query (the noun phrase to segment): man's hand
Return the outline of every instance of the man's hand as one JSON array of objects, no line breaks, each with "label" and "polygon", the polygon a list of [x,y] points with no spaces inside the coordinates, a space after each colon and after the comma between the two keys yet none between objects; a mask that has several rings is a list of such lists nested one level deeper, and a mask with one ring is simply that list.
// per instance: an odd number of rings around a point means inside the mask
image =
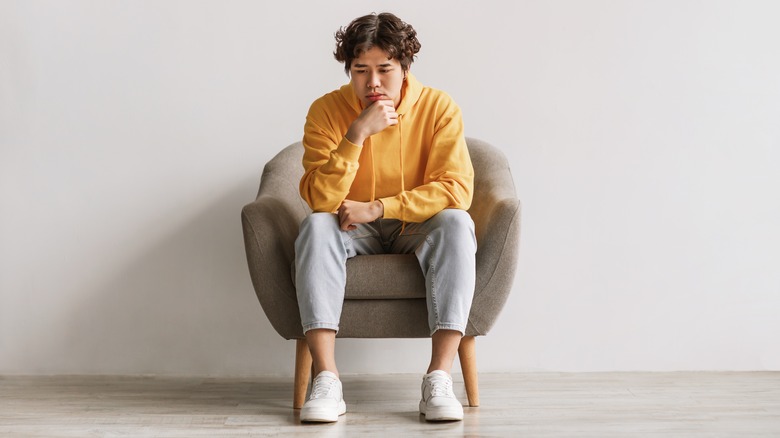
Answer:
[{"label": "man's hand", "polygon": [[371,202],[359,202],[348,200],[344,200],[338,210],[338,215],[341,229],[345,231],[349,230],[353,230],[357,228],[354,224],[368,223],[382,217],[384,213],[384,205],[378,200]]},{"label": "man's hand", "polygon": [[396,113],[393,101],[389,99],[384,99],[377,101],[366,107],[352,124],[346,134],[346,138],[351,142],[358,145],[362,145],[367,138],[383,130],[389,126],[398,124],[398,114]]}]

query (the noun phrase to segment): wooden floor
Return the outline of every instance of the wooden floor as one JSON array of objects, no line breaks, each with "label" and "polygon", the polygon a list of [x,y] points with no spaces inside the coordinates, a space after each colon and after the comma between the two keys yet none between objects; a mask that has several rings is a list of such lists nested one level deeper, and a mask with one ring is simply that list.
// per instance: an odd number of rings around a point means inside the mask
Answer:
[{"label": "wooden floor", "polygon": [[[152,436],[156,437],[349,436],[455,436],[488,437],[499,436],[586,437],[697,436],[707,437],[780,437],[780,373],[576,373],[480,374],[480,408],[466,408],[464,422],[426,423],[417,411],[421,375],[342,376],[348,412],[338,423],[326,425],[300,425],[297,411],[291,410],[292,378],[219,379],[67,376],[45,377],[0,377],[0,436],[27,437]],[[460,376],[455,376],[457,396],[465,403],[465,393]]]}]

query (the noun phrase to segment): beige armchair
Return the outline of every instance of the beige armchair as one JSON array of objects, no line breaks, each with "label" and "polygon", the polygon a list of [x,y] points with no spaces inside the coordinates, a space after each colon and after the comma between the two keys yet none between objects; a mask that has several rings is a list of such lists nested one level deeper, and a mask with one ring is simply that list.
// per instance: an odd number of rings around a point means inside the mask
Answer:
[{"label": "beige armchair", "polygon": [[[303,405],[310,376],[311,358],[303,335],[291,271],[294,264],[294,245],[300,223],[312,211],[299,195],[298,185],[304,171],[301,162],[303,151],[302,143],[295,143],[285,148],[264,166],[257,199],[242,209],[242,220],[247,258],[252,282],[261,306],[275,330],[284,338],[297,340],[295,366],[294,409]],[[475,223],[478,246],[476,257],[477,271],[475,292],[466,333],[458,350],[470,407],[479,405],[474,336],[486,335],[495,322],[510,292],[517,264],[520,229],[520,208],[507,160],[499,150],[482,141],[466,138],[475,171],[475,193],[470,213]],[[414,338],[429,337],[424,279],[415,254],[358,256],[348,260],[346,294],[338,338]]]}]

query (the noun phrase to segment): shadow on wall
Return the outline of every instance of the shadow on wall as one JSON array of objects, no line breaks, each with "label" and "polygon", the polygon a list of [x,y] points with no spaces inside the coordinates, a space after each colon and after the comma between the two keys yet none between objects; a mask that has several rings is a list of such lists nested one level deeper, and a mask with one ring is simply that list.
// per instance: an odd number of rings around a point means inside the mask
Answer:
[{"label": "shadow on wall", "polygon": [[[209,205],[185,221],[160,215],[162,221],[179,223],[170,234],[150,244],[108,280],[95,286],[91,293],[78,294],[87,298],[69,312],[57,326],[62,331],[50,334],[50,345],[33,351],[38,368],[44,372],[194,375],[223,375],[292,374],[294,343],[285,341],[273,330],[262,311],[251,284],[244,251],[240,218],[241,207],[253,199],[259,180],[254,176],[207,202],[201,202]],[[56,357],[58,366],[41,363]]]}]

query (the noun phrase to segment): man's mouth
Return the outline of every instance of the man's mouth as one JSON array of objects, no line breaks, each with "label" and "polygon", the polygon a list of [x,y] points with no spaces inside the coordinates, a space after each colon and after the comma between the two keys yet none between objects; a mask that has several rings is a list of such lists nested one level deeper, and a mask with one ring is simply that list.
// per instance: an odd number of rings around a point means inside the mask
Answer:
[{"label": "man's mouth", "polygon": [[380,100],[385,96],[383,94],[373,93],[366,96],[366,97],[373,102]]}]

